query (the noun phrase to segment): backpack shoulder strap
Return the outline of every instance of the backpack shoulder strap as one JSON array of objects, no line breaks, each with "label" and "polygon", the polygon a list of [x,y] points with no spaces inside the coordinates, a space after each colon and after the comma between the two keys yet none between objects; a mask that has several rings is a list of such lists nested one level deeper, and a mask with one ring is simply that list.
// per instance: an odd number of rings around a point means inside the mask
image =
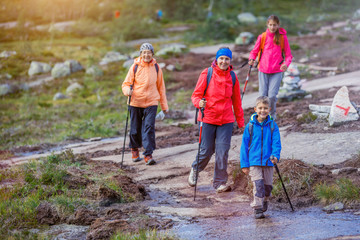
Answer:
[{"label": "backpack shoulder strap", "polygon": [[234,71],[230,71],[230,73],[232,78],[233,88],[236,82],[236,76]]},{"label": "backpack shoulder strap", "polygon": [[134,67],[134,77],[136,73],[138,68],[138,64],[135,64]]},{"label": "backpack shoulder strap", "polygon": [[283,54],[284,50],[284,37],[281,33],[280,38],[280,44],[282,52]]},{"label": "backpack shoulder strap", "polygon": [[204,91],[204,95],[202,96],[205,96],[206,92],[212,77],[213,68],[211,67],[208,68],[207,77],[207,83],[206,87]]},{"label": "backpack shoulder strap", "polygon": [[249,130],[248,128],[250,137],[248,148],[248,152],[249,152],[252,141],[253,133],[253,123],[250,122],[249,125]]},{"label": "backpack shoulder strap", "polygon": [[263,32],[261,36],[261,40],[260,47],[258,54],[258,65],[259,67],[261,57],[264,49],[266,37],[266,32]]},{"label": "backpack shoulder strap", "polygon": [[156,62],[155,65],[155,66],[157,74],[158,74],[159,70],[159,66]]}]

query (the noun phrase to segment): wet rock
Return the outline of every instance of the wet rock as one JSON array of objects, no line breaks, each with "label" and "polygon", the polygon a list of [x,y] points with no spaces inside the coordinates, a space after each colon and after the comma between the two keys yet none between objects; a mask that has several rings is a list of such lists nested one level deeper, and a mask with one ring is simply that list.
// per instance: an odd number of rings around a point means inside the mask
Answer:
[{"label": "wet rock", "polygon": [[60,218],[55,206],[54,206],[47,202],[42,202],[36,209],[36,218],[39,224],[43,224],[52,225],[56,224],[60,222]]},{"label": "wet rock", "polygon": [[69,94],[73,93],[79,90],[82,90],[83,88],[83,86],[76,82],[74,83],[73,83],[66,89],[66,93]]},{"label": "wet rock", "polygon": [[28,71],[28,75],[31,76],[42,73],[46,73],[51,71],[51,66],[49,64],[41,62],[33,61],[32,61],[30,65],[30,67]]},{"label": "wet rock", "polygon": [[50,239],[59,240],[75,240],[73,239],[80,240],[85,240],[89,227],[87,226],[80,226],[64,224],[60,224],[60,225],[51,226],[49,230],[45,231],[44,234],[46,236],[53,236],[55,237]]},{"label": "wet rock", "polygon": [[350,102],[348,89],[345,85],[343,87],[339,89],[334,98],[333,101],[330,112],[329,119],[329,124],[330,126],[334,126],[342,124],[346,122],[353,121],[355,121],[359,119],[359,115],[354,107]]},{"label": "wet rock", "polygon": [[343,167],[345,168],[331,170],[331,173],[334,175],[346,174],[350,174],[356,172],[357,172],[358,169],[357,168],[349,167]]},{"label": "wet rock", "polygon": [[248,12],[243,12],[245,13],[241,13],[237,15],[237,18],[240,23],[251,24],[253,24],[257,23],[257,19],[253,14]]},{"label": "wet rock", "polygon": [[254,37],[255,38],[253,34],[249,32],[241,32],[237,38],[235,40],[235,44],[240,45],[247,45],[254,41]]},{"label": "wet rock", "polygon": [[360,215],[360,211],[356,212],[355,211],[354,215]]},{"label": "wet rock", "polygon": [[90,227],[89,232],[86,238],[87,240],[108,239],[117,231],[124,232],[124,233],[134,231],[134,230],[126,220],[122,219],[111,220],[107,220],[103,218],[99,218],[95,220],[95,221]]},{"label": "wet rock", "polygon": [[325,211],[329,213],[333,212],[334,211],[340,211],[344,209],[344,204],[340,202],[338,202],[327,206],[323,208],[323,211]]},{"label": "wet rock", "polygon": [[69,98],[67,96],[59,92],[55,94],[53,98],[54,101]]},{"label": "wet rock", "polygon": [[98,66],[92,66],[86,69],[86,73],[87,75],[98,76],[103,76],[104,73],[103,72]]},{"label": "wet rock", "polygon": [[68,218],[67,223],[70,224],[81,225],[83,226],[90,225],[99,217],[97,212],[96,211],[85,208],[81,208],[77,210],[76,211],[73,215]]},{"label": "wet rock", "polygon": [[106,54],[102,60],[100,61],[99,65],[106,65],[112,62],[116,62],[126,60],[128,59],[128,56],[120,54],[121,53],[114,51],[113,51],[106,53]]},{"label": "wet rock", "polygon": [[51,74],[53,78],[58,78],[68,76],[72,73],[71,72],[70,66],[67,65],[63,63],[56,63],[52,70],[51,69]]},{"label": "wet rock", "polygon": [[75,60],[67,60],[63,63],[70,68],[70,73],[73,73],[84,70],[83,66],[77,61]]},{"label": "wet rock", "polygon": [[0,53],[0,58],[7,58],[13,55],[16,55],[17,54],[16,51],[4,51]]}]

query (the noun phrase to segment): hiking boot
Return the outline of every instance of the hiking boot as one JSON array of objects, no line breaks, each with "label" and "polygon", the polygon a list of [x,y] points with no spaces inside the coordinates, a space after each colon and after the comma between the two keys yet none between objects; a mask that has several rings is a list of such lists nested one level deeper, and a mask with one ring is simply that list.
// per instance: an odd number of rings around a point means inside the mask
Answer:
[{"label": "hiking boot", "polygon": [[152,155],[146,155],[144,160],[145,160],[146,165],[152,165],[156,164],[156,162],[152,157]]},{"label": "hiking boot", "polygon": [[263,203],[263,207],[262,211],[265,212],[267,211],[269,203],[269,201],[264,201]]},{"label": "hiking boot", "polygon": [[260,219],[265,218],[265,215],[263,213],[263,209],[255,209],[254,212],[255,219]]},{"label": "hiking boot", "polygon": [[225,184],[221,184],[216,190],[217,193],[228,192],[226,191],[231,191],[231,190],[230,186],[229,186]]},{"label": "hiking boot", "polygon": [[131,148],[132,157],[132,161],[134,162],[138,162],[142,160],[141,159],[139,155],[139,150],[136,148]]},{"label": "hiking boot", "polygon": [[195,168],[191,168],[191,170],[188,178],[188,182],[189,186],[193,187],[195,186],[197,181],[196,180],[196,170],[193,169]]}]

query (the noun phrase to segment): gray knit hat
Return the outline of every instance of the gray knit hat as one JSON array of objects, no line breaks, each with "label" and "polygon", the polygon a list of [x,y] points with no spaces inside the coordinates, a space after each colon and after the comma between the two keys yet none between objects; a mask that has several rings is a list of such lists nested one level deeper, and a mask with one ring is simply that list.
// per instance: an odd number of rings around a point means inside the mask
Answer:
[{"label": "gray knit hat", "polygon": [[142,51],[145,50],[151,50],[154,55],[154,50],[153,46],[149,43],[143,43],[140,48],[140,55]]}]

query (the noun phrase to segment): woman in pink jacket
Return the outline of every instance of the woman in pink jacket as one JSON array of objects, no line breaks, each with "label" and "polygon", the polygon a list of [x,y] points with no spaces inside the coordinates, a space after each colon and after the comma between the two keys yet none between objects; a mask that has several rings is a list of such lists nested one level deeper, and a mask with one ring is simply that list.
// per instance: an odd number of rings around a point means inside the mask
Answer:
[{"label": "woman in pink jacket", "polygon": [[285,29],[280,28],[280,21],[278,17],[274,15],[270,15],[267,20],[267,31],[259,35],[254,48],[251,52],[249,58],[249,64],[253,65],[258,56],[259,82],[259,92],[261,96],[268,96],[270,99],[270,107],[271,109],[270,114],[275,121],[276,117],[276,108],[277,96],[283,76],[283,72],[286,71],[292,60],[291,52]]}]

